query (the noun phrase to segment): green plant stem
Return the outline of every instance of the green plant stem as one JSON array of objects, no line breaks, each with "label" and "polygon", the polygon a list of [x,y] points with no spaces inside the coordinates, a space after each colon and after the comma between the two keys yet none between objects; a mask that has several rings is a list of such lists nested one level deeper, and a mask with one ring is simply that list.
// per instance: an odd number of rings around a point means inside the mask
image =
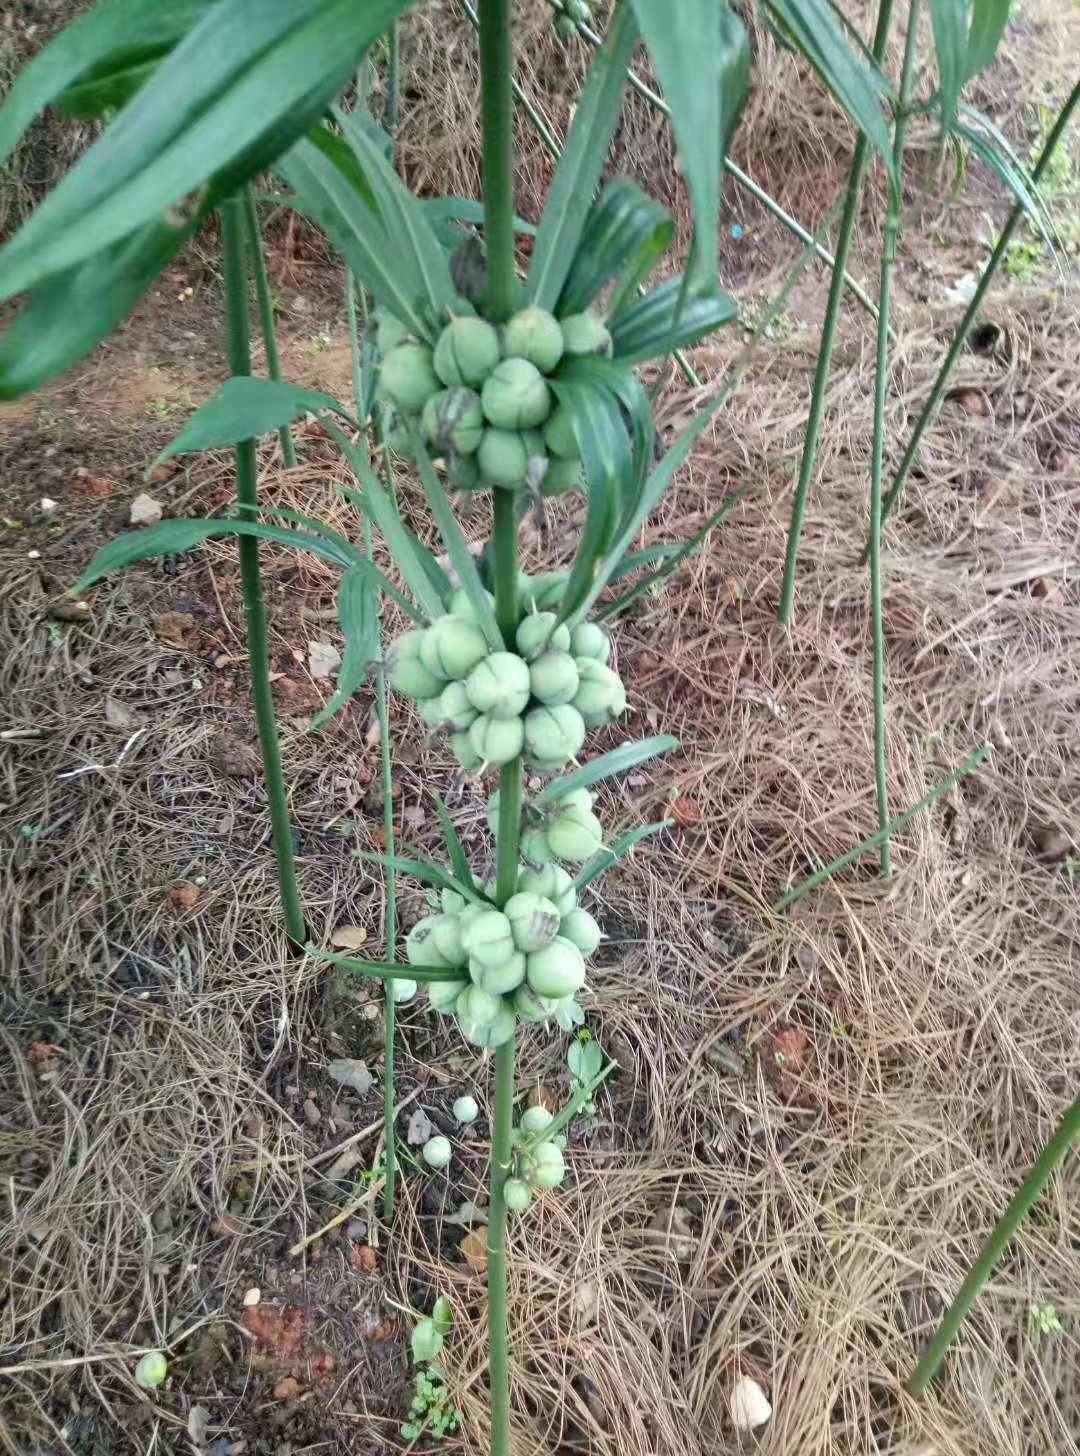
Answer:
[{"label": "green plant stem", "polygon": [[1025,1217],[1042,1192],[1052,1174],[1080,1133],[1080,1098],[1077,1098],[1066,1112],[991,1234],[963,1282],[958,1293],[922,1354],[906,1387],[911,1395],[921,1397],[937,1373],[947,1351],[971,1308]]},{"label": "green plant stem", "polygon": [[387,88],[384,121],[387,130],[393,139],[397,129],[399,118],[400,80],[400,38],[398,25],[395,21],[388,33],[388,59]]},{"label": "green plant stem", "polygon": [[[889,360],[889,330],[891,286],[902,216],[902,177],[906,142],[907,108],[914,80],[920,0],[910,0],[893,143],[893,163],[898,186],[891,190],[884,232],[879,288],[873,434],[870,495],[870,569],[873,660],[874,746],[875,779],[879,829],[884,829],[889,821],[886,757],[885,680],[885,653],[881,557],[882,494],[886,397]],[[890,876],[890,844],[887,836],[880,844],[880,862],[882,877]]]},{"label": "green plant stem", "polygon": [[[810,485],[812,481],[838,322],[844,289],[843,277],[858,215],[863,180],[869,155],[869,145],[865,134],[859,133],[849,173],[845,200],[817,363],[798,482],[793,503],[785,560],[778,622],[785,627],[790,623],[798,558]],[[879,0],[873,51],[878,62],[883,57],[891,17],[893,0]]]},{"label": "green plant stem", "polygon": [[[277,342],[276,323],[256,205],[252,188],[249,183],[244,189],[244,207],[248,252],[254,277],[261,332],[264,344],[268,377],[274,381],[281,381],[280,359]],[[295,468],[297,459],[290,429],[286,424],[278,432],[285,468]]]},{"label": "green plant stem", "polygon": [[505,320],[513,312],[516,288],[513,218],[513,121],[511,11],[509,0],[480,0],[481,115],[483,138],[483,173],[489,314],[496,320]]},{"label": "green plant stem", "polygon": [[[927,399],[916,421],[899,467],[883,502],[882,512],[883,520],[891,514],[902,493],[926,429],[941,403],[947,384],[991,283],[1007,251],[1013,236],[1025,214],[1023,204],[1018,201],[1012,210],[961,320]],[[1033,181],[1037,185],[1050,162],[1069,123],[1080,96],[1080,81],[1078,81],[1058,115],[1033,170]]]},{"label": "green plant stem", "polygon": [[507,1212],[504,1193],[505,1184],[511,1172],[513,1119],[515,1050],[516,1037],[512,1037],[495,1050],[495,1108],[488,1220],[488,1267],[487,1272],[489,1339],[489,1369],[491,1412],[490,1456],[510,1456],[510,1397],[506,1230]]},{"label": "green plant stem", "polygon": [[[295,865],[292,835],[270,679],[268,625],[261,578],[258,540],[244,535],[238,544],[241,579],[245,611],[253,707],[258,729],[274,851],[286,931],[298,950],[308,939]],[[230,374],[245,377],[251,373],[250,322],[248,307],[244,201],[234,196],[221,206],[221,215]],[[237,502],[254,517],[258,511],[256,446],[253,439],[235,447]]]},{"label": "green plant stem", "polygon": [[913,805],[892,819],[881,829],[861,841],[850,850],[786,892],[773,907],[777,913],[785,910],[819,885],[872,849],[902,830],[912,819],[939,799],[962,777],[971,772],[988,756],[989,748],[984,746],[973,753],[955,770]]}]

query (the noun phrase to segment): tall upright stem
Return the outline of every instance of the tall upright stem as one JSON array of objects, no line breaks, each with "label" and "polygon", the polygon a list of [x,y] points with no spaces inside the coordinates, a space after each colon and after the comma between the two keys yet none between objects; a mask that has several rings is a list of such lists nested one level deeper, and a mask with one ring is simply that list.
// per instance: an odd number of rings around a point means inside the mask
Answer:
[{"label": "tall upright stem", "polygon": [[385,113],[385,126],[391,137],[395,135],[399,118],[400,90],[400,48],[399,25],[395,22],[391,27],[388,34],[388,65]]},{"label": "tall upright stem", "polygon": [[[1012,210],[955,333],[930,393],[916,422],[900,465],[883,503],[883,520],[891,513],[900,497],[927,427],[941,401],[947,384],[992,280],[1025,213],[1024,205],[1018,201]],[[1069,123],[1080,96],[1080,81],[1077,81],[1047,138],[1033,171],[1033,181],[1038,185]]]},{"label": "tall upright stem", "polygon": [[509,0],[480,0],[480,52],[482,89],[483,171],[489,312],[497,321],[507,318],[513,310],[516,287],[513,222],[513,117],[511,19]]},{"label": "tall upright stem", "polygon": [[[296,946],[304,946],[307,936],[293,853],[292,835],[270,679],[268,627],[260,570],[258,540],[243,535],[238,547],[246,623],[253,705],[258,729],[273,842],[286,931]],[[223,204],[221,210],[230,372],[234,377],[251,374],[250,323],[248,308],[244,202],[235,196]],[[235,450],[237,502],[253,517],[258,511],[256,447],[253,439],[239,444]]]},{"label": "tall upright stem", "polygon": [[[799,477],[794,498],[788,537],[778,621],[785,627],[790,623],[798,558],[809,490],[813,476],[839,315],[844,291],[844,275],[859,208],[863,180],[870,147],[865,135],[860,133],[855,147],[848,180],[844,212],[842,217],[815,375]],[[893,0],[880,0],[872,54],[878,62],[883,57],[891,16]]]},{"label": "tall upright stem", "polygon": [[[889,357],[889,330],[891,285],[902,218],[902,179],[906,139],[907,109],[914,79],[920,0],[910,0],[893,143],[893,160],[896,188],[891,190],[884,233],[879,289],[873,435],[870,496],[870,567],[873,658],[874,742],[875,776],[879,831],[889,823],[886,759],[885,688],[885,656],[881,562],[882,489],[886,398]],[[887,878],[890,873],[890,840],[885,837],[880,846],[881,874]]]},{"label": "tall upright stem", "polygon": [[922,1396],[937,1373],[948,1348],[975,1301],[1026,1215],[1042,1192],[1053,1172],[1080,1134],[1080,1096],[1067,1111],[991,1234],[965,1279],[957,1295],[925,1349],[907,1386],[910,1393],[917,1397]]},{"label": "tall upright stem", "polygon": [[[256,206],[252,188],[249,183],[244,189],[244,206],[248,251],[255,284],[261,331],[265,348],[268,377],[275,382],[282,379],[277,341],[276,324]],[[278,432],[285,468],[295,468],[297,459],[289,425],[283,425]]]}]

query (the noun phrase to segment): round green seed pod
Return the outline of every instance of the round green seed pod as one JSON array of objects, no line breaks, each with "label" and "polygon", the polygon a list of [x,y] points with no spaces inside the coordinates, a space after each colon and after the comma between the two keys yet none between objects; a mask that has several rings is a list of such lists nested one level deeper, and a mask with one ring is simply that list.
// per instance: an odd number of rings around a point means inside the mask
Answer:
[{"label": "round green seed pod", "polygon": [[552,412],[544,425],[544,437],[549,453],[564,459],[579,460],[580,452],[570,412],[565,405],[559,404]]},{"label": "round green seed pod", "polygon": [[460,994],[456,1004],[456,1011],[459,1018],[478,1024],[490,1021],[496,1016],[502,1004],[500,997],[485,991],[474,983],[470,983]]},{"label": "round green seed pod", "polygon": [[591,312],[584,312],[561,320],[565,353],[571,356],[602,355],[610,356],[612,352],[612,337],[601,319]]},{"label": "round green seed pod", "polygon": [[461,893],[445,887],[440,893],[440,901],[442,912],[448,915],[461,915],[466,909],[469,903]]},{"label": "round green seed pod", "polygon": [[584,958],[578,948],[568,940],[557,937],[550,945],[539,951],[529,955],[526,962],[526,977],[528,985],[539,995],[558,998],[574,995],[584,983],[586,974]]},{"label": "round green seed pod", "polygon": [[570,15],[564,12],[557,15],[554,22],[556,33],[561,40],[570,41],[577,33],[577,24]]},{"label": "round green seed pod", "polygon": [[461,1124],[466,1125],[473,1123],[479,1115],[479,1105],[471,1095],[465,1094],[456,1099],[452,1108],[455,1119]]},{"label": "round green seed pod", "polygon": [[615,721],[626,710],[627,704],[625,691],[623,684],[619,681],[613,700],[607,709],[598,713],[581,714],[588,729],[598,728]]},{"label": "round green seed pod", "polygon": [[551,901],[556,907],[561,917],[568,915],[577,905],[577,896],[571,876],[560,865],[550,864],[537,868],[526,868],[519,873],[517,889],[532,891]]},{"label": "round green seed pod", "polygon": [[554,1141],[544,1141],[537,1145],[531,1156],[531,1166],[529,1170],[529,1182],[536,1188],[551,1189],[560,1185],[565,1177],[565,1165],[562,1152]]},{"label": "round green seed pod", "polygon": [[474,490],[483,488],[479,465],[475,454],[461,456],[452,456],[448,468],[448,482],[453,490]]},{"label": "round green seed pod", "polygon": [[507,324],[504,333],[504,351],[506,355],[525,359],[543,374],[549,374],[556,368],[562,356],[564,348],[561,326],[552,314],[536,306],[530,306],[514,315]]},{"label": "round green seed pod", "polygon": [[565,812],[572,807],[584,811],[590,811],[593,806],[593,796],[587,788],[577,788],[563,794],[555,801],[549,815],[556,816]]},{"label": "round green seed pod", "polygon": [[521,714],[527,704],[530,690],[529,669],[523,659],[509,652],[494,652],[475,666],[465,682],[469,699],[478,712],[501,718],[515,718]]},{"label": "round green seed pod", "polygon": [[523,1213],[528,1209],[532,1201],[532,1193],[527,1184],[520,1179],[510,1178],[505,1181],[503,1188],[503,1196],[507,1209],[516,1213]]},{"label": "round green seed pod", "polygon": [[387,397],[406,415],[419,413],[431,395],[439,390],[440,386],[433,365],[432,351],[420,343],[400,343],[383,358],[380,379],[382,393]]},{"label": "round green seed pod", "polygon": [[[477,618],[476,609],[465,587],[459,587],[451,594],[447,610],[449,614],[467,621],[475,622]],[[494,596],[485,590],[484,595],[487,599],[492,609],[494,609]]]},{"label": "round green seed pod", "polygon": [[472,773],[479,769],[484,761],[474,750],[468,731],[463,731],[452,734],[450,741],[451,750],[460,768],[466,773]]},{"label": "round green seed pod", "polygon": [[522,593],[524,605],[528,610],[555,610],[562,601],[569,573],[564,572],[551,572],[542,574],[532,579]]},{"label": "round green seed pod", "polygon": [[622,685],[618,675],[609,667],[595,658],[582,657],[575,659],[579,674],[579,688],[573,699],[574,706],[583,714],[595,715],[608,712],[619,701]]},{"label": "round green seed pod", "polygon": [[522,858],[535,865],[545,865],[551,863],[554,857],[546,839],[546,835],[542,826],[528,826],[520,835],[520,851]]},{"label": "round green seed pod", "polygon": [[543,1132],[554,1120],[553,1114],[545,1107],[538,1105],[527,1108],[521,1117],[520,1124],[521,1130],[529,1135],[533,1135]]},{"label": "round green seed pod", "polygon": [[526,960],[523,953],[518,952],[497,966],[486,966],[474,960],[470,961],[469,971],[472,982],[491,995],[502,996],[512,992],[525,981],[526,967]]},{"label": "round green seed pod", "polygon": [[378,352],[384,358],[397,346],[409,340],[410,336],[407,326],[389,312],[380,309],[377,314],[376,341]]},{"label": "round green seed pod", "polygon": [[444,726],[445,721],[441,704],[441,694],[431,698],[418,700],[417,705],[420,718],[428,728],[434,731]]},{"label": "round green seed pod", "polygon": [[501,767],[521,754],[524,738],[524,728],[521,718],[499,718],[482,713],[469,728],[469,738],[474,751],[480,756],[482,763]]},{"label": "round green seed pod", "polygon": [[568,940],[577,947],[585,958],[593,955],[601,943],[602,933],[599,926],[593,916],[580,907],[571,911],[569,915],[563,917],[560,922],[559,935]]},{"label": "round green seed pod", "polygon": [[584,810],[572,806],[547,823],[546,830],[549,845],[556,858],[573,862],[581,862],[591,857],[602,846],[603,832],[599,819],[589,810]]},{"label": "round green seed pod", "polygon": [[502,912],[510,922],[515,944],[519,951],[532,954],[551,944],[559,933],[560,921],[559,913],[554,903],[541,896],[529,891],[519,891],[507,900]]},{"label": "round green seed pod", "polygon": [[438,1135],[429,1139],[424,1143],[421,1151],[424,1161],[435,1170],[441,1170],[448,1166],[451,1160],[452,1152],[451,1144],[445,1136]]},{"label": "round green seed pod", "polygon": [[506,1003],[500,1002],[497,1012],[490,1020],[478,1022],[472,1020],[458,1013],[458,1027],[465,1039],[475,1046],[482,1048],[492,1048],[503,1044],[512,1038],[516,1029],[516,1016]]},{"label": "round green seed pod", "polygon": [[520,655],[526,662],[530,662],[547,651],[568,652],[570,644],[570,632],[565,624],[558,623],[554,612],[531,612],[522,619],[516,631],[515,644]]},{"label": "round green seed pod", "polygon": [[433,361],[434,372],[445,386],[465,386],[478,389],[498,364],[500,356],[499,340],[495,328],[484,320],[471,317],[457,317],[445,327],[436,344]]},{"label": "round green seed pod", "polygon": [[436,696],[442,691],[442,681],[423,666],[420,656],[420,650],[425,633],[420,629],[409,629],[394,642],[389,655],[391,668],[388,683],[394,690],[407,696],[419,699],[428,699]]},{"label": "round green seed pod", "polygon": [[518,432],[492,428],[484,431],[476,457],[480,477],[498,488],[515,489],[523,484],[529,467],[529,454],[522,435]]},{"label": "round green seed pod", "polygon": [[455,1009],[457,1001],[462,991],[466,989],[469,983],[463,979],[443,982],[429,982],[427,989],[429,1003],[432,1008],[441,1013],[449,1013]]},{"label": "round green seed pod", "polygon": [[581,622],[572,629],[570,651],[575,658],[584,657],[592,658],[606,664],[611,656],[611,641],[606,631],[596,623],[588,622]]},{"label": "round green seed pod", "polygon": [[160,1386],[166,1379],[168,1372],[168,1362],[166,1357],[161,1351],[153,1351],[145,1353],[135,1367],[134,1378],[137,1385],[144,1390],[153,1390]]},{"label": "round green seed pod", "polygon": [[552,1014],[556,1004],[556,999],[541,997],[531,990],[526,982],[513,993],[512,1003],[515,1013],[524,1021],[534,1024],[547,1020]]},{"label": "round green seed pod", "polygon": [[462,733],[469,728],[477,716],[477,711],[470,702],[463,681],[452,681],[446,685],[438,699],[440,722],[452,728],[455,732]]},{"label": "round green seed pod", "polygon": [[486,638],[478,625],[451,614],[446,614],[435,621],[424,633],[420,647],[420,661],[434,675],[453,680],[464,680],[475,666],[488,655],[489,650]]},{"label": "round green seed pod", "polygon": [[499,363],[486,379],[481,390],[483,413],[493,427],[509,431],[519,431],[531,429],[541,424],[547,417],[551,408],[551,393],[543,377],[535,365],[522,358],[508,358]]},{"label": "round green seed pod", "polygon": [[424,408],[422,419],[424,431],[432,446],[441,452],[449,451],[458,456],[467,456],[477,451],[484,429],[484,421],[479,394],[464,386],[450,388],[430,398]]},{"label": "round green seed pod", "polygon": [[541,654],[530,666],[530,683],[532,696],[544,705],[558,705],[568,703],[574,699],[579,687],[579,674],[574,659],[567,652],[550,650]]},{"label": "round green seed pod", "polygon": [[520,433],[525,447],[527,462],[525,478],[525,484],[534,490],[541,488],[548,472],[549,460],[541,431],[534,429],[526,429]]},{"label": "round green seed pod", "polygon": [[592,18],[592,12],[587,0],[566,0],[565,11],[576,23],[588,23]]},{"label": "round green seed pod", "polygon": [[525,741],[531,754],[547,762],[565,764],[579,752],[584,743],[585,725],[579,711],[569,704],[532,708],[526,715],[524,721]]},{"label": "round green seed pod", "polygon": [[582,463],[580,459],[574,460],[555,457],[549,458],[548,467],[542,482],[542,495],[547,498],[556,498],[574,489],[583,489]]},{"label": "round green seed pod", "polygon": [[496,967],[512,957],[516,949],[511,925],[506,916],[499,910],[483,910],[472,918],[464,930],[463,939],[464,948],[471,961],[475,960],[482,965]]},{"label": "round green seed pod", "polygon": [[411,1000],[416,995],[418,988],[417,982],[411,979],[396,977],[386,982],[386,992],[388,999],[397,1004],[401,1004]]}]

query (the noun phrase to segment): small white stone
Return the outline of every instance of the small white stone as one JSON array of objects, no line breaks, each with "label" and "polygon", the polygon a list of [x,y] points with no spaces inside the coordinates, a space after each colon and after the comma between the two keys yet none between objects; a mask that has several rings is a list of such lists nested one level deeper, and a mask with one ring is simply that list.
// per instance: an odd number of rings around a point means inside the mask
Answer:
[{"label": "small white stone", "polygon": [[741,1432],[749,1432],[766,1423],[771,1417],[772,1407],[762,1387],[752,1377],[742,1376],[735,1382],[730,1399],[730,1413],[735,1428]]},{"label": "small white stone", "polygon": [[30,560],[41,560],[41,551],[34,549],[32,549],[27,552],[27,558]]},{"label": "small white stone", "polygon": [[53,516],[59,508],[59,502],[49,497],[42,497],[39,503],[39,509],[42,516],[47,519]]},{"label": "small white stone", "polygon": [[129,520],[132,525],[141,526],[152,525],[161,521],[163,514],[163,507],[157,500],[145,493],[141,493],[131,502]]},{"label": "small white stone", "polygon": [[250,1308],[259,1304],[261,1300],[261,1290],[255,1286],[247,1290],[243,1296],[243,1307]]}]

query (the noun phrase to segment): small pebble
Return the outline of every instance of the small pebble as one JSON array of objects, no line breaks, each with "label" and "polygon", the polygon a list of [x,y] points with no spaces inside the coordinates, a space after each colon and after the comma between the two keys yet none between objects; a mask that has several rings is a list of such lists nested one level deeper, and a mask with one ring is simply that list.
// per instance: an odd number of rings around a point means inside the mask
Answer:
[{"label": "small pebble", "polygon": [[243,1296],[243,1303],[244,1307],[250,1308],[259,1304],[261,1300],[261,1290],[255,1286],[247,1290]]}]

